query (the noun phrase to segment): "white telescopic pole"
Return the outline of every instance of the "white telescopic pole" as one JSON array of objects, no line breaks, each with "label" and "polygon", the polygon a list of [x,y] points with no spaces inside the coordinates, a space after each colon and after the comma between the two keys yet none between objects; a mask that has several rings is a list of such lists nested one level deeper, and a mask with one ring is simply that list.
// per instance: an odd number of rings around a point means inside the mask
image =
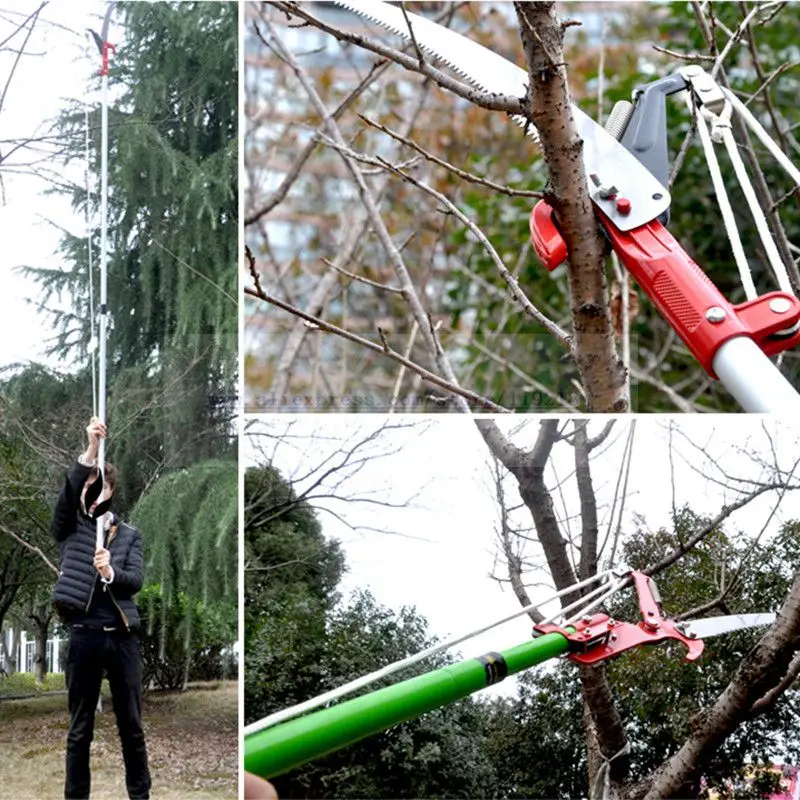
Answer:
[{"label": "white telescopic pole", "polygon": [[742,336],[729,340],[720,347],[713,361],[713,369],[725,387],[746,412],[779,414],[800,419],[800,395],[756,343],[747,337]]},{"label": "white telescopic pole", "polygon": [[[100,275],[99,353],[98,386],[98,416],[102,422],[106,423],[106,375],[108,312],[107,288],[108,190],[108,59],[109,55],[108,32],[110,17],[113,7],[112,2],[107,9],[102,32],[102,60],[101,141],[101,214]],[[102,517],[97,520],[96,542],[97,548],[103,547],[105,537],[104,522]],[[102,474],[105,464],[105,439],[101,437],[98,451],[97,466]]]},{"label": "white telescopic pole", "polygon": [[[99,358],[98,415],[101,421],[106,422],[106,361],[107,327],[107,229],[108,151],[108,109],[107,105],[108,77],[107,73],[102,76],[101,141],[101,232],[100,255],[100,304],[99,327]],[[102,474],[105,460],[105,438],[100,438],[97,465]],[[102,517],[97,519],[97,548],[103,547],[104,539],[104,525]]]}]

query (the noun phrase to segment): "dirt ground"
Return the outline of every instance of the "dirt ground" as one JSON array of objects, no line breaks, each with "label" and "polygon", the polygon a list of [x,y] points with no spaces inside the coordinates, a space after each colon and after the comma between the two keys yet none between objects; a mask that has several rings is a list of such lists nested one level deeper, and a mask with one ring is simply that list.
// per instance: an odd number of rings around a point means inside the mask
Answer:
[{"label": "dirt ground", "polygon": [[[152,694],[145,698],[144,721],[153,783],[152,800],[224,800],[236,798],[238,761],[237,690],[235,681],[193,688],[184,693]],[[65,694],[18,701],[0,701],[0,796],[5,800],[62,800],[63,790],[65,741],[68,724]],[[127,797],[120,746],[110,699],[103,697],[104,711],[97,718],[92,753],[92,800],[123,800]]]}]

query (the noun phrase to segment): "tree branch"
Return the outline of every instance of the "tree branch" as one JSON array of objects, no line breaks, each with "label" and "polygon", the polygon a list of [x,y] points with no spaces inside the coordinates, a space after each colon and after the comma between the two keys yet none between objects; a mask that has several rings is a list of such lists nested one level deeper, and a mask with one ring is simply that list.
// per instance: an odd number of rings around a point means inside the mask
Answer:
[{"label": "tree branch", "polygon": [[584,386],[589,410],[597,412],[624,412],[629,410],[624,366],[616,351],[604,268],[605,250],[590,197],[582,157],[583,146],[574,122],[565,71],[563,47],[564,29],[555,15],[553,2],[515,2],[529,74],[529,89],[524,116],[536,126],[549,173],[547,196],[556,213],[569,255],[567,271],[573,324],[573,352]]}]

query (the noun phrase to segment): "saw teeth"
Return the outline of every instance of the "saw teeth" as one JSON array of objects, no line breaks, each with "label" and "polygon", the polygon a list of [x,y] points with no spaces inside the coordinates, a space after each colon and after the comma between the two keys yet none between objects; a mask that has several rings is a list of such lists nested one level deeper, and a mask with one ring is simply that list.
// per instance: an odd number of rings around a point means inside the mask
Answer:
[{"label": "saw teeth", "polygon": [[[375,24],[403,39],[408,43],[412,42],[407,30],[401,29],[392,24],[374,16],[367,10],[358,5],[342,0],[333,0],[334,4],[350,11],[358,16]],[[486,86],[481,84],[478,80],[466,73],[458,66],[434,50],[428,44],[416,42],[420,48],[435,59],[439,63],[445,65],[473,87],[485,92],[489,92]],[[524,117],[512,116],[512,120],[521,128],[527,128],[527,135],[534,143],[539,144],[538,132]]]}]

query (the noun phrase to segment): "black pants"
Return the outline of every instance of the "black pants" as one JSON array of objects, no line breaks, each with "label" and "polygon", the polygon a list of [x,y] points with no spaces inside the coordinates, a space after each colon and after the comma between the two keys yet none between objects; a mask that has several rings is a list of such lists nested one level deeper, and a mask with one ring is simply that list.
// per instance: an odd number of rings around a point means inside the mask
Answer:
[{"label": "black pants", "polygon": [[141,715],[142,693],[141,659],[137,635],[124,631],[106,631],[77,626],[71,627],[66,670],[69,709],[71,720],[67,741],[65,795],[68,800],[84,800],[90,796],[91,779],[89,765],[90,745],[93,739],[95,715],[104,671],[108,676],[112,697],[112,703],[122,747],[128,795],[133,800],[148,798],[151,785]]}]

